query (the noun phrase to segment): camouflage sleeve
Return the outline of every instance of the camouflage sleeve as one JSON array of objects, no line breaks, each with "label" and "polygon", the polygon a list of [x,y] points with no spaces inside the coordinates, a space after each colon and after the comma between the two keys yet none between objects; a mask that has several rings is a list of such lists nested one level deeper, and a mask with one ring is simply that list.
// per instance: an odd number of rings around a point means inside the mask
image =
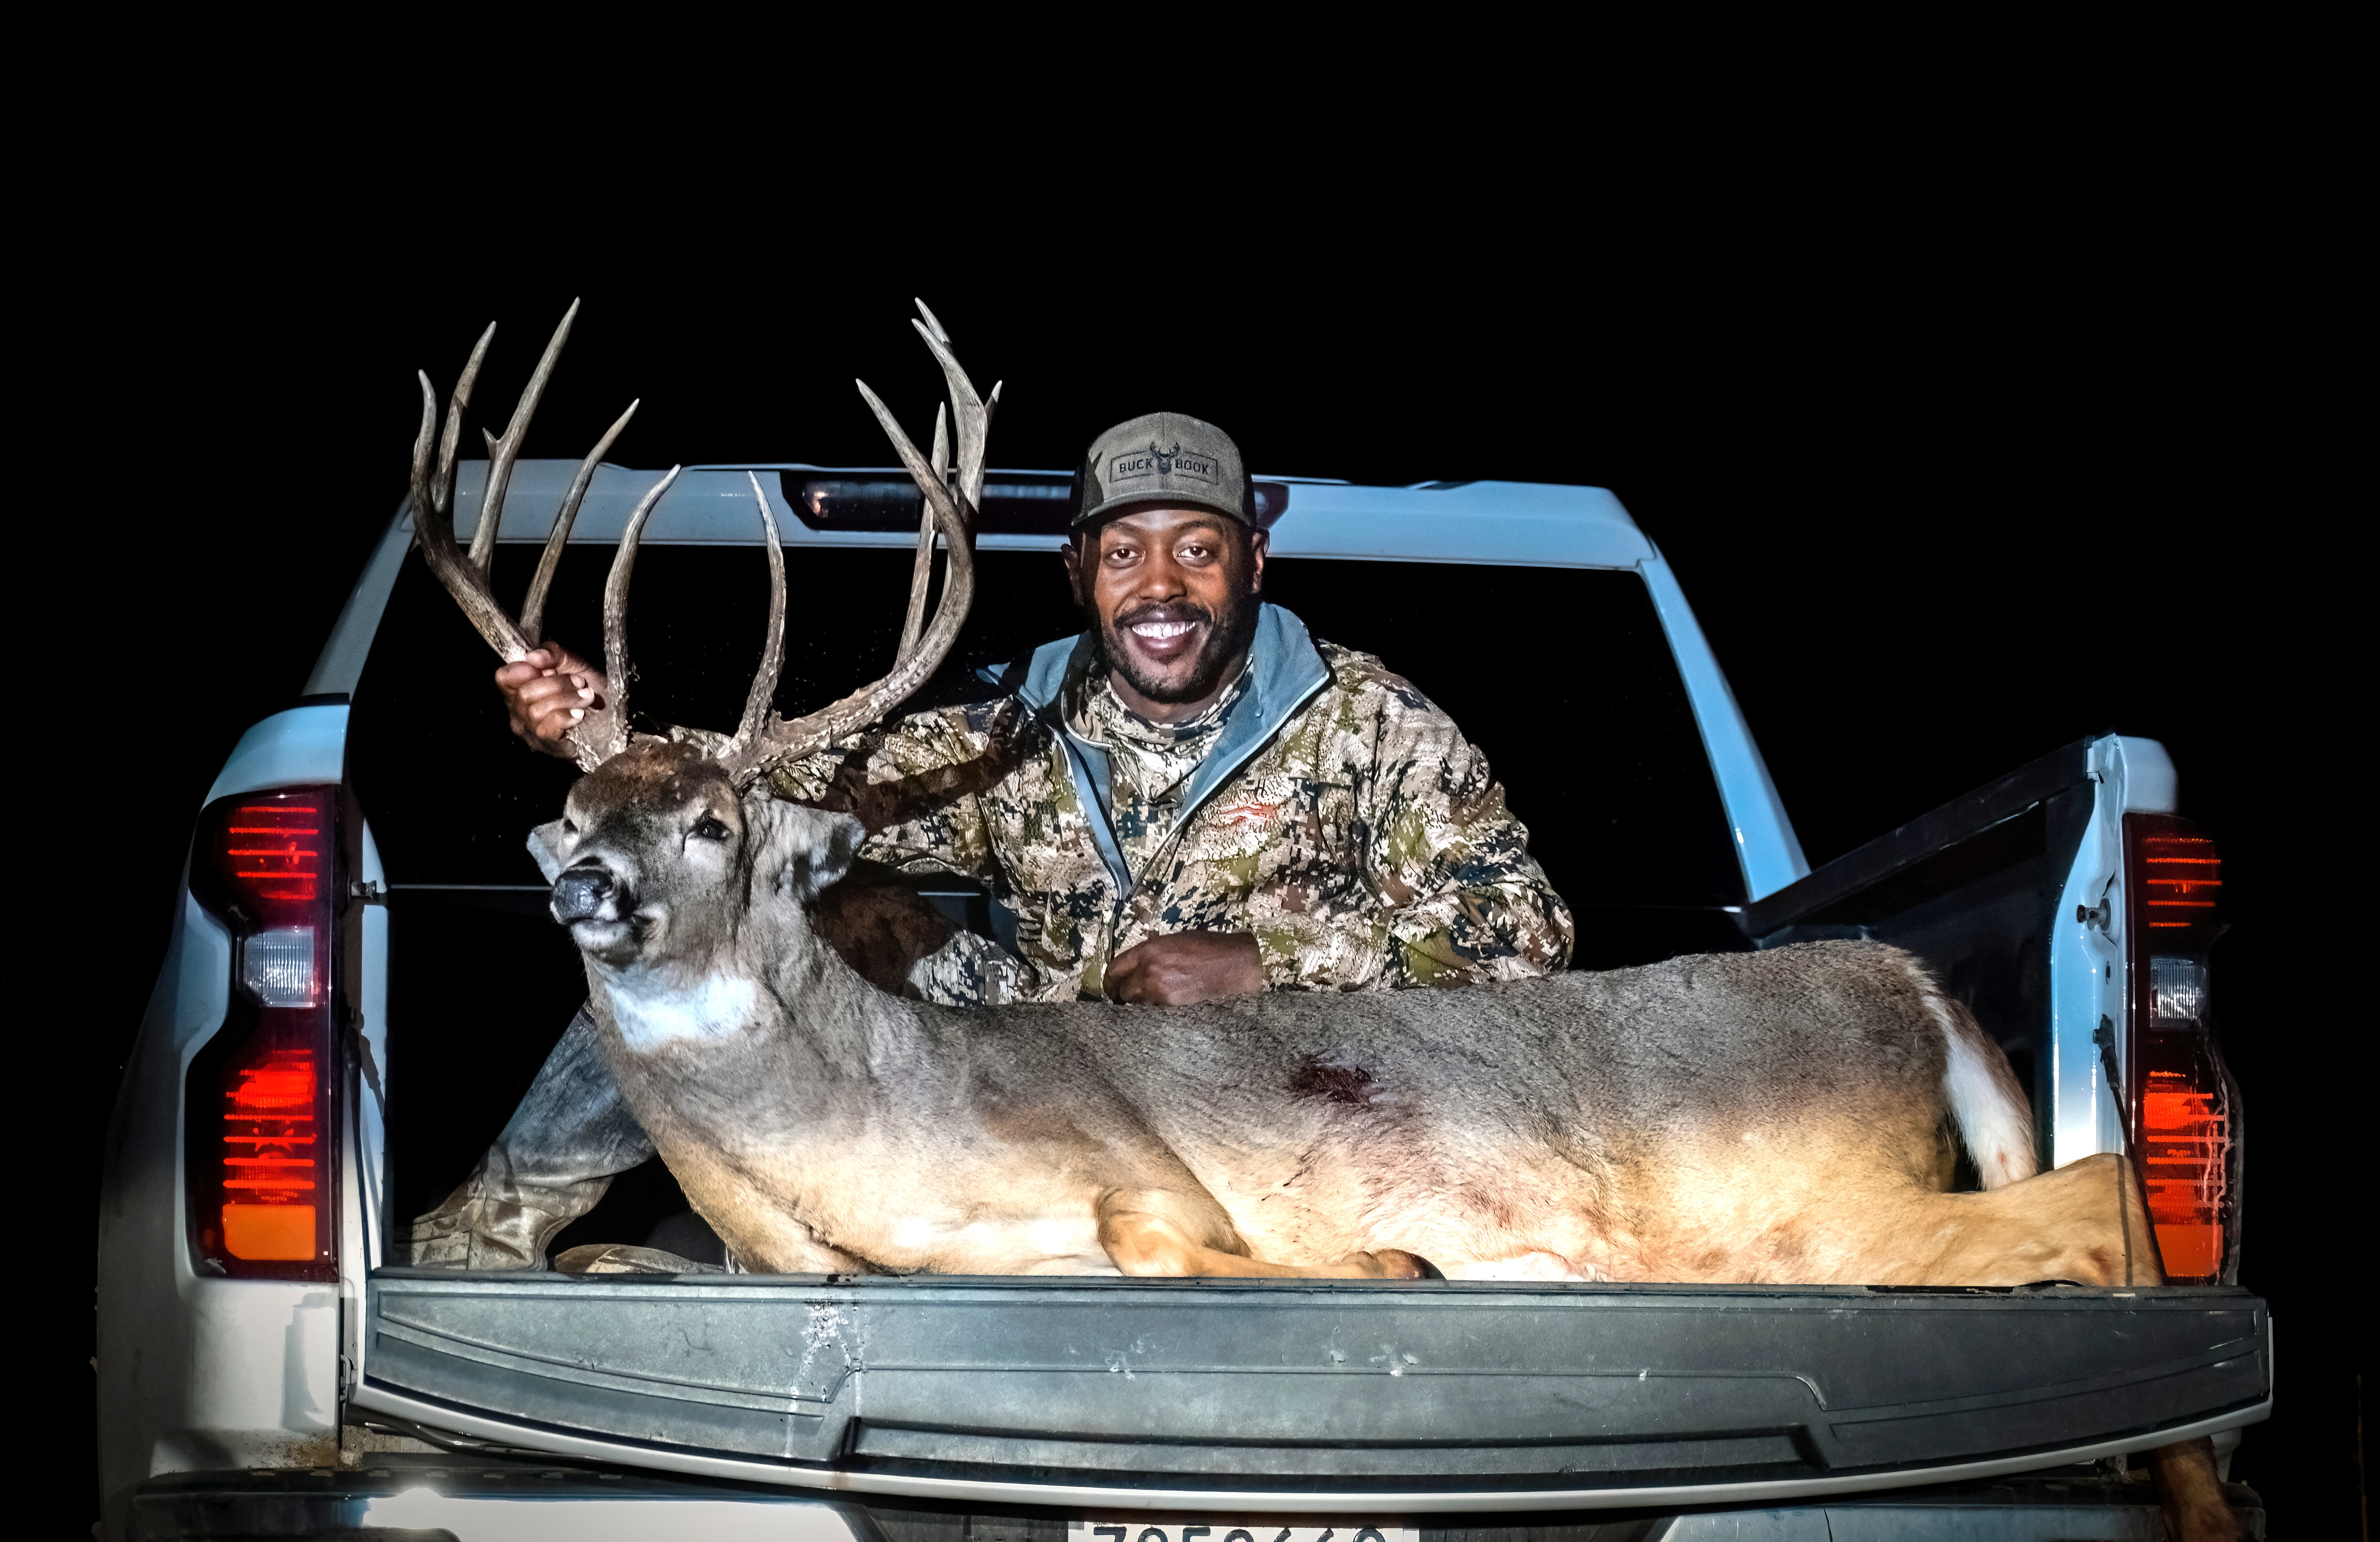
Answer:
[{"label": "camouflage sleeve", "polygon": [[947,872],[988,883],[997,879],[980,795],[1011,769],[1022,712],[1014,698],[913,714],[889,725],[877,727],[771,773],[771,789],[780,799],[855,813],[870,831],[860,856],[907,872]]},{"label": "camouflage sleeve", "polygon": [[1375,986],[1438,986],[1536,976],[1566,968],[1574,940],[1572,916],[1527,849],[1527,830],[1512,814],[1485,757],[1466,741],[1448,716],[1403,681],[1390,677],[1379,683],[1388,697],[1379,716],[1370,774],[1358,789],[1365,879],[1383,904],[1386,941]]}]

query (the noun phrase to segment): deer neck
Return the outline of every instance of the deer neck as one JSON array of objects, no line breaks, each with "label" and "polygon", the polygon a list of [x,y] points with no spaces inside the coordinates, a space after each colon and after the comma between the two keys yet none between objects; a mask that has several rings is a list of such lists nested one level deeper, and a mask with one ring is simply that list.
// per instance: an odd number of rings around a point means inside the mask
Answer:
[{"label": "deer neck", "polygon": [[867,1062],[869,1043],[891,1018],[907,1018],[906,1004],[876,989],[818,937],[800,904],[786,904],[744,918],[732,937],[696,957],[619,967],[587,958],[589,982],[605,997],[624,1047],[641,1056],[671,1052],[674,1060],[704,1046],[748,1042],[755,1038],[787,1038],[808,1045],[825,1061]]},{"label": "deer neck", "polygon": [[750,1031],[757,1024],[763,992],[759,982],[730,958],[690,969],[682,963],[617,969],[589,961],[589,975],[600,981],[625,1046],[636,1054],[651,1054],[666,1048],[727,1041]]}]

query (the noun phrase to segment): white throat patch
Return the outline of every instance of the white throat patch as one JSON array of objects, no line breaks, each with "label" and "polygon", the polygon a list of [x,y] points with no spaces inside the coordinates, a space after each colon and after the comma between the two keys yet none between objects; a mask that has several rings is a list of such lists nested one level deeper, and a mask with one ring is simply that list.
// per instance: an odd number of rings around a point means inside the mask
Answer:
[{"label": "white throat patch", "polygon": [[752,1018],[756,1000],[756,984],[746,977],[713,975],[691,986],[670,987],[650,977],[636,981],[613,981],[609,989],[615,1023],[628,1048],[648,1053],[674,1041],[723,1036],[741,1030]]}]

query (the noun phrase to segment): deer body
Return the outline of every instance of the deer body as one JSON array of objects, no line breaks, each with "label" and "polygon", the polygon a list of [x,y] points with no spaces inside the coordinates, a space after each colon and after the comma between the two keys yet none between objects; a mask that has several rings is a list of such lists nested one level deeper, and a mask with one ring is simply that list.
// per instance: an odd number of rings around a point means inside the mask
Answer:
[{"label": "deer body", "polygon": [[[2000,1283],[2051,1278],[2123,1280],[2138,1201],[2111,1163],[2035,1179],[2023,1113],[1998,1052],[1911,958],[1878,944],[1828,944],[1442,992],[1273,994],[1195,1007],[1032,1005],[965,1012],[892,995],[863,980],[815,934],[807,902],[840,876],[862,834],[855,820],[744,794],[686,746],[641,744],[579,784],[569,824],[540,832],[562,897],[573,873],[596,874],[611,909],[576,922],[614,1078],[696,1207],[751,1268],[969,1272],[1399,1272],[1406,1254],[1469,1277]],[[1947,1195],[1954,1117],[1991,1190]],[[683,833],[708,817],[735,838],[710,853]]]}]

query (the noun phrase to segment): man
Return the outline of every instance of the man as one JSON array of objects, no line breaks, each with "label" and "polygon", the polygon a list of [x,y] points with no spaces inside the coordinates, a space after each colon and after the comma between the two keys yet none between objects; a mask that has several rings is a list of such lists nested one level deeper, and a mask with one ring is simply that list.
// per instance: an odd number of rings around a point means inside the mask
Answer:
[{"label": "man", "polygon": [[[911,715],[775,773],[779,797],[854,812],[871,832],[861,856],[900,870],[949,872],[985,883],[1015,919],[1014,952],[965,933],[916,966],[908,980],[928,999],[955,1006],[1084,997],[1158,1005],[1208,1001],[1263,991],[1438,986],[1547,973],[1567,964],[1573,929],[1486,764],[1446,716],[1374,657],[1310,638],[1295,616],[1260,600],[1268,546],[1237,449],[1220,428],[1163,412],[1122,423],[1095,440],[1076,475],[1067,570],[1089,627],[1035,652],[991,701]],[[415,1231],[418,1261],[535,1268],[552,1232],[596,1202],[612,1175],[651,1153],[608,1081],[583,1011],[478,1172]],[[496,672],[517,733],[535,747],[566,756],[569,730],[607,687],[592,665],[551,644]]]}]

